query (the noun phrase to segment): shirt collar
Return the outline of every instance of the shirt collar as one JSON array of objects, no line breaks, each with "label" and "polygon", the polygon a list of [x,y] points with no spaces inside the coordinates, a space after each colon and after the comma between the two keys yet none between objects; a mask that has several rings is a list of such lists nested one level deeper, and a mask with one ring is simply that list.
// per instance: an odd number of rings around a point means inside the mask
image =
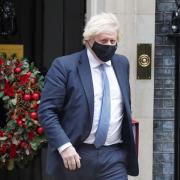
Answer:
[{"label": "shirt collar", "polygon": [[99,59],[95,58],[90,49],[88,47],[87,49],[87,54],[89,61],[91,67],[94,68],[98,67],[100,64],[105,64],[109,66],[111,66],[111,61],[110,60],[106,62],[104,62]]}]

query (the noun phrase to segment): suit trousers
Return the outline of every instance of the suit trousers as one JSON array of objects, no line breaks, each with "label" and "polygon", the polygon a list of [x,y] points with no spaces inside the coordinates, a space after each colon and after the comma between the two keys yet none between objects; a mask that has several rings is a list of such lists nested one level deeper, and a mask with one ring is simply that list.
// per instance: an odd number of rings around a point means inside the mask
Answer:
[{"label": "suit trousers", "polygon": [[107,146],[103,146],[99,148],[97,148],[93,145],[87,144],[83,144],[77,147],[76,146],[76,150],[79,154],[81,158],[81,168],[74,171],[72,171],[65,169],[63,165],[60,170],[61,172],[63,169],[63,173],[64,177],[60,177],[60,179],[65,180],[126,180],[128,179],[127,175],[126,164],[127,152],[126,148],[123,144],[119,144]]}]

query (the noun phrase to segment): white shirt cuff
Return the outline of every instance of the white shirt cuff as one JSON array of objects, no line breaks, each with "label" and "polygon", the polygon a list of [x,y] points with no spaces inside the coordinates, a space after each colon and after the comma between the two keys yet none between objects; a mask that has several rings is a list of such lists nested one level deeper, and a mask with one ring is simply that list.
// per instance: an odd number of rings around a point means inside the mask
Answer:
[{"label": "white shirt cuff", "polygon": [[67,143],[66,143],[58,148],[59,153],[60,153],[66,149],[67,148],[73,145],[69,142]]}]

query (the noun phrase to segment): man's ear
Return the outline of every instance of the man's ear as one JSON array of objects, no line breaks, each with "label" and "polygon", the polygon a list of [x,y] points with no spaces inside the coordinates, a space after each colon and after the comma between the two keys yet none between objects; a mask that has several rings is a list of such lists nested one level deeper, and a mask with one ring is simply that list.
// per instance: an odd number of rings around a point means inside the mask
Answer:
[{"label": "man's ear", "polygon": [[92,48],[93,43],[92,40],[87,40],[85,41],[86,47]]},{"label": "man's ear", "polygon": [[95,40],[93,39],[95,38],[90,38],[92,39],[88,40],[88,44],[90,47],[91,49],[93,45]]}]

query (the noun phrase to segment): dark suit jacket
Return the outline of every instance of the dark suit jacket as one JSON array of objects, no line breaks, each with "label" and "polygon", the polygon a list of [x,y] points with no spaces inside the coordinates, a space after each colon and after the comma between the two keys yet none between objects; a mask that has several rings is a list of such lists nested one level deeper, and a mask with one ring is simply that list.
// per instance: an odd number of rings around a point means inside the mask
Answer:
[{"label": "dark suit jacket", "polygon": [[[47,170],[50,175],[62,164],[62,160],[57,150],[60,146],[70,141],[75,146],[82,143],[88,136],[91,130],[93,118],[94,107],[94,98],[91,72],[86,50],[84,50],[79,52],[55,59],[46,76],[45,82],[45,86],[42,92],[41,101],[39,111],[39,118],[49,142],[48,146],[47,165]],[[129,82],[129,64],[127,58],[121,55],[114,55],[112,59],[112,64],[121,90],[124,104],[124,116],[122,126],[122,137],[128,148],[127,169],[129,175],[138,175],[138,163],[135,149],[134,140],[131,123],[130,93]]]}]

